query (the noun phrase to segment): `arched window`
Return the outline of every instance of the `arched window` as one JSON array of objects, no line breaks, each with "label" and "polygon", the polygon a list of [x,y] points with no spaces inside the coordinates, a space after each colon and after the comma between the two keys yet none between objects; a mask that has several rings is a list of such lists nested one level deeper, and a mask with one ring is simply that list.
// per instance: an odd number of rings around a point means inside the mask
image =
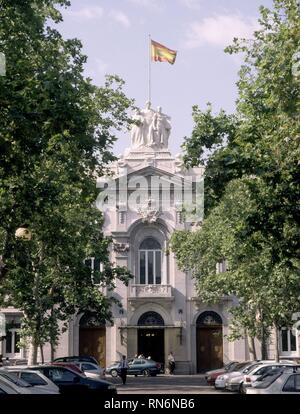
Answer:
[{"label": "arched window", "polygon": [[161,284],[161,279],[162,255],[162,251],[161,246],[159,242],[153,238],[149,237],[144,240],[141,244],[139,250],[139,280],[140,284]]},{"label": "arched window", "polygon": [[138,323],[139,326],[164,326],[164,321],[161,315],[156,312],[150,311],[145,313],[139,318]]},{"label": "arched window", "polygon": [[93,312],[88,311],[84,313],[80,320],[79,324],[81,328],[87,328],[104,327],[105,325],[105,320],[102,318],[100,318]]},{"label": "arched window", "polygon": [[222,325],[222,320],[220,316],[216,312],[210,311],[206,311],[202,313],[201,313],[197,319],[196,324],[196,325],[201,327],[208,326],[218,326]]}]

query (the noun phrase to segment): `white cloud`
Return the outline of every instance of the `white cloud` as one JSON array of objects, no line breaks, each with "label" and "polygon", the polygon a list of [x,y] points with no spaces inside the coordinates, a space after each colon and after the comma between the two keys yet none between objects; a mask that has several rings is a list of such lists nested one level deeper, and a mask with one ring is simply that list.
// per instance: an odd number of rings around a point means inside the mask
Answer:
[{"label": "white cloud", "polygon": [[131,25],[130,21],[127,15],[121,11],[117,10],[111,10],[109,14],[109,16],[117,22],[124,26],[125,28],[129,28]]},{"label": "white cloud", "polygon": [[233,37],[242,38],[251,38],[254,31],[258,29],[259,25],[255,18],[244,18],[239,15],[217,15],[217,16],[205,18],[198,22],[191,23],[186,33],[185,47],[190,48],[195,48],[204,44],[210,44],[216,46],[220,46],[224,47],[232,43]]},{"label": "white cloud", "polygon": [[189,9],[196,10],[200,10],[200,9],[202,5],[202,0],[179,0],[179,3],[183,6]]},{"label": "white cloud", "polygon": [[93,19],[98,19],[103,17],[103,13],[104,13],[102,8],[98,6],[94,6],[96,7],[85,7],[81,9],[74,11],[76,10],[67,10],[66,13],[73,17],[77,18],[90,20]]},{"label": "white cloud", "polygon": [[163,1],[161,0],[129,0],[127,1],[131,3],[134,5],[149,9],[151,10],[160,11],[163,9]]}]

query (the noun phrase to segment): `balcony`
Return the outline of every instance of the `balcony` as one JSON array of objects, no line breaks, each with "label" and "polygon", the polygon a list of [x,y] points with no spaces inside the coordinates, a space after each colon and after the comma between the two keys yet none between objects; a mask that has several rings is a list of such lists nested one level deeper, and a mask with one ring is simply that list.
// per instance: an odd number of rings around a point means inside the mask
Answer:
[{"label": "balcony", "polygon": [[170,304],[175,299],[172,295],[172,285],[130,285],[129,288],[129,295],[128,299],[131,306],[135,308],[139,304],[145,302],[151,298],[151,302],[155,302],[160,303],[165,305]]}]

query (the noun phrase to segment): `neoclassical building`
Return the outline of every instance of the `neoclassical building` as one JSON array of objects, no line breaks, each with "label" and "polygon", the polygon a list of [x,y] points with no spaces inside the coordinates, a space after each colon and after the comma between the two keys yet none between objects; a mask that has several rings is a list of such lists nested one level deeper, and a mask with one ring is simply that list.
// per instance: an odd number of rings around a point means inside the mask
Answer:
[{"label": "neoclassical building", "polygon": [[[169,242],[173,231],[185,229],[193,232],[197,224],[197,219],[186,219],[187,204],[197,201],[197,193],[203,172],[202,168],[185,169],[180,155],[173,157],[168,148],[171,129],[170,118],[159,109],[155,112],[148,103],[146,108],[135,113],[137,123],[131,130],[131,146],[111,167],[112,177],[99,180],[99,198],[96,205],[105,210],[104,234],[112,236],[111,261],[117,265],[128,267],[134,277],[127,287],[119,281],[113,294],[121,303],[123,308],[113,305],[113,324],[96,324],[91,313],[76,315],[69,325],[69,330],[62,335],[56,356],[85,354],[94,355],[104,367],[117,360],[125,353],[129,358],[141,353],[165,364],[171,350],[175,356],[177,373],[194,373],[217,367],[230,360],[249,360],[249,348],[245,339],[233,342],[227,340],[230,307],[234,306],[235,298],[225,297],[217,306],[208,306],[197,298],[194,282],[189,273],[178,269],[175,256],[169,248]],[[12,327],[6,341],[2,341],[0,353],[13,358],[26,357],[26,352],[16,347],[21,315],[15,308],[1,310],[6,316]],[[285,330],[281,337],[281,355],[287,357],[300,357],[300,341],[293,331]],[[100,265],[96,258],[88,258],[92,269]],[[50,359],[50,350],[45,347],[45,360]]]}]

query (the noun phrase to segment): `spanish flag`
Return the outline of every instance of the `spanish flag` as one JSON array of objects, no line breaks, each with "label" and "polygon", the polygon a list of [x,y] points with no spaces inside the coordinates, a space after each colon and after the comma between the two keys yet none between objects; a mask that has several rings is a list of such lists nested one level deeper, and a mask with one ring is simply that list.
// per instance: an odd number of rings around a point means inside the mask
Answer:
[{"label": "spanish flag", "polygon": [[169,64],[174,64],[176,59],[177,51],[172,50],[155,41],[151,40],[151,57],[153,61],[166,62],[171,63]]}]

